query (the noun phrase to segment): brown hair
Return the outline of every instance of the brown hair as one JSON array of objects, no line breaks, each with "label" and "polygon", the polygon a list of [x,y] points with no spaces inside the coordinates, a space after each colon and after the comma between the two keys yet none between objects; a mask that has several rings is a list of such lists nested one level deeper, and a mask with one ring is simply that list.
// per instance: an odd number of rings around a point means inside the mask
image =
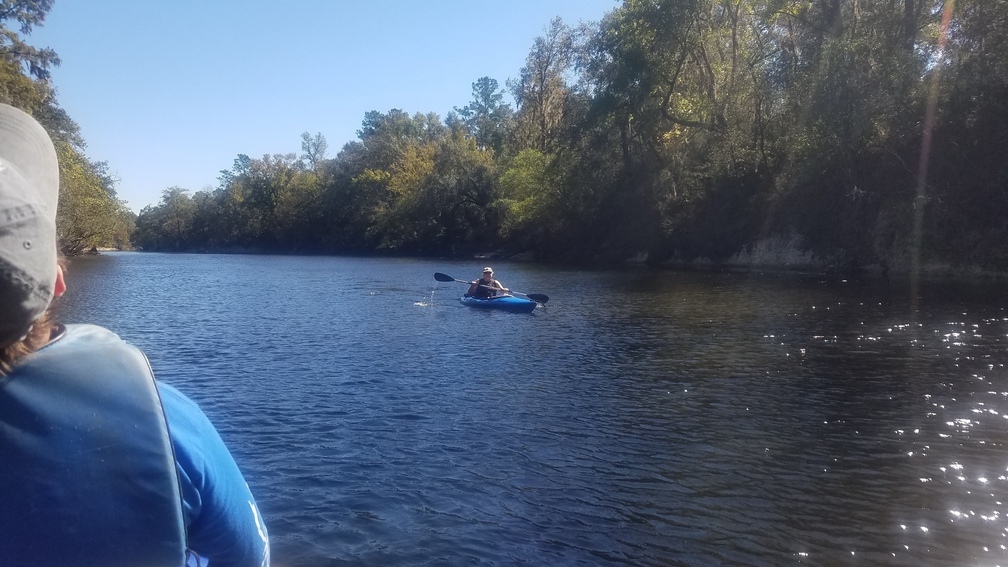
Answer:
[{"label": "brown hair", "polygon": [[19,361],[46,345],[50,341],[54,325],[54,309],[51,307],[37,320],[24,338],[0,349],[0,376],[7,376]]},{"label": "brown hair", "polygon": [[[9,375],[18,362],[41,348],[50,342],[53,333],[56,328],[55,303],[51,304],[39,319],[35,321],[24,338],[0,348],[0,377]],[[68,272],[68,265],[64,256],[58,253],[57,263],[64,272]]]}]

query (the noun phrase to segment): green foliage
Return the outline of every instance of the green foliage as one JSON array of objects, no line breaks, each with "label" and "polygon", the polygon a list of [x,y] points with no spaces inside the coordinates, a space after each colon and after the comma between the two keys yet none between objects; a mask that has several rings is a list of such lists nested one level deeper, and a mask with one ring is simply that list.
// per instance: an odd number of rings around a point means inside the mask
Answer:
[{"label": "green foliage", "polygon": [[470,135],[475,139],[478,147],[482,150],[492,150],[499,155],[505,147],[509,129],[513,127],[514,113],[510,107],[503,102],[504,93],[500,89],[497,81],[488,77],[482,77],[472,85],[473,91],[473,100],[464,108],[456,110],[466,126]]},{"label": "green foliage", "polygon": [[544,151],[556,150],[560,143],[558,135],[564,116],[565,103],[569,92],[566,79],[576,59],[576,44],[574,32],[558,18],[552,21],[545,36],[536,39],[518,78],[508,84],[519,107],[513,139],[518,149],[535,148]]},{"label": "green foliage", "polygon": [[109,181],[103,164],[92,163],[76,149],[65,143],[56,143],[60,168],[60,193],[57,217],[58,238],[64,255],[72,256],[94,247],[113,245],[129,245],[128,214],[126,208],[114,198],[114,194],[107,185]]},{"label": "green foliage", "polygon": [[[172,187],[137,217],[135,240],[146,249],[329,252],[465,253],[499,250],[557,260],[614,261],[644,257],[651,261],[727,260],[761,242],[788,242],[841,269],[871,265],[910,270],[917,261],[1008,270],[1007,167],[1003,149],[1008,146],[1008,4],[1000,0],[959,1],[947,30],[938,0],[855,2],[792,0],[626,0],[597,24],[570,27],[555,19],[534,42],[518,77],[507,84],[516,106],[509,106],[497,81],[483,76],[473,83],[472,100],[442,121],[436,114],[372,111],[365,114],[357,137],[330,159],[324,137],[302,133],[300,155],[238,156],[215,190],[195,193]],[[56,58],[22,50],[7,32],[0,44],[0,97],[31,109],[70,150],[64,160],[82,201],[115,206],[114,182],[100,163],[87,163],[77,126],[54,103],[42,73]],[[25,2],[0,20],[18,21],[23,33],[41,22],[48,2]],[[95,237],[123,241],[127,217],[113,236]]]},{"label": "green foliage", "polygon": [[527,149],[518,153],[501,177],[501,198],[494,204],[501,209],[501,236],[506,239],[526,238],[532,233],[548,225],[550,205],[555,199],[557,180],[550,175],[548,157],[537,149]]},{"label": "green foliage", "polygon": [[[1,0],[0,5],[0,101],[21,109],[37,117],[50,107],[55,107],[52,91],[48,83],[50,66],[59,66],[60,60],[51,49],[38,49],[27,44],[22,36],[29,36],[34,26],[42,25],[53,0]],[[51,126],[42,118],[43,125]]]},{"label": "green foliage", "polygon": [[0,4],[0,101],[22,109],[31,114],[46,128],[54,142],[59,162],[61,189],[57,217],[57,231],[62,251],[65,255],[74,255],[95,247],[129,247],[133,222],[131,212],[116,198],[115,187],[116,179],[110,174],[107,162],[93,162],[84,154],[84,143],[77,125],[56,102],[55,94],[49,83],[51,67],[59,65],[60,61],[54,50],[32,47],[23,39],[37,26],[42,25],[52,5],[52,0],[3,0]]},{"label": "green foliage", "polygon": [[[46,82],[50,77],[49,67],[60,65],[60,61],[54,50],[36,48],[25,43],[21,36],[30,35],[34,26],[41,26],[53,4],[53,0],[3,0],[0,4],[0,58],[21,65],[30,76]],[[10,29],[8,24],[12,22],[17,24],[17,30]]]},{"label": "green foliage", "polygon": [[0,102],[23,109],[30,113],[36,112],[42,107],[44,99],[43,90],[30,78],[22,74],[19,64],[6,59],[0,59]]}]

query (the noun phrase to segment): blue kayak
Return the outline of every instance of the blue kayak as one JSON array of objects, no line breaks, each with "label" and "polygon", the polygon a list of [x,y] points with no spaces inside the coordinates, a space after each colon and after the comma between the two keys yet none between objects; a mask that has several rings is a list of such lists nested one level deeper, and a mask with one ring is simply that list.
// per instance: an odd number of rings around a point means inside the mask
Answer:
[{"label": "blue kayak", "polygon": [[535,301],[510,295],[504,295],[487,299],[463,296],[460,300],[463,304],[471,307],[487,309],[495,309],[519,313],[531,313],[535,308],[537,304]]}]

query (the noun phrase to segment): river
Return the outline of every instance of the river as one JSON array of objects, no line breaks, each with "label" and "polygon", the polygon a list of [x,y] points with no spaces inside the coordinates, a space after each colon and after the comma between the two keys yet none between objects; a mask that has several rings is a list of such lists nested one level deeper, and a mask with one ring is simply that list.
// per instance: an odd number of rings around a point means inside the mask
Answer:
[{"label": "river", "polygon": [[1008,371],[1008,315],[1004,282],[924,282],[912,289],[905,281],[818,276],[638,270],[597,272],[493,261],[496,277],[518,292],[549,294],[550,301],[530,315],[471,310],[457,301],[465,285],[435,282],[434,271],[475,280],[485,261],[111,253],[72,260],[61,319],[105,325],[147,352],[157,376],[196,399],[218,428],[245,474],[270,529],[274,563],[282,567],[344,565],[992,565],[1008,563]]}]

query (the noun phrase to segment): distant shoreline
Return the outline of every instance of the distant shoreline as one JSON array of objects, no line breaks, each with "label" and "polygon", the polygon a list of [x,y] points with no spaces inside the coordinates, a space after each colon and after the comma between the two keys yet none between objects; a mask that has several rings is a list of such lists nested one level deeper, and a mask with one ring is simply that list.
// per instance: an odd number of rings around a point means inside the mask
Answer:
[{"label": "distant shoreline", "polygon": [[[715,261],[704,258],[688,260],[670,260],[657,263],[648,263],[644,255],[624,261],[574,262],[570,263],[538,261],[526,255],[500,252],[488,252],[463,255],[450,255],[392,252],[289,252],[248,249],[230,249],[187,251],[148,251],[137,249],[120,249],[108,247],[96,248],[98,254],[113,252],[123,252],[175,254],[197,254],[303,256],[333,257],[337,256],[379,258],[417,258],[433,260],[448,259],[452,260],[499,261],[548,265],[565,265],[590,269],[640,269],[814,275],[885,277],[900,279],[911,277],[914,273],[910,266],[905,264],[888,267],[879,264],[857,267],[839,267],[805,252],[796,254],[739,254],[726,261]],[[977,266],[956,266],[938,263],[924,263],[916,275],[922,278],[950,279],[963,281],[976,279],[995,280],[1008,278],[1008,272],[1001,272]],[[80,256],[96,255],[96,252],[87,252]]]}]

